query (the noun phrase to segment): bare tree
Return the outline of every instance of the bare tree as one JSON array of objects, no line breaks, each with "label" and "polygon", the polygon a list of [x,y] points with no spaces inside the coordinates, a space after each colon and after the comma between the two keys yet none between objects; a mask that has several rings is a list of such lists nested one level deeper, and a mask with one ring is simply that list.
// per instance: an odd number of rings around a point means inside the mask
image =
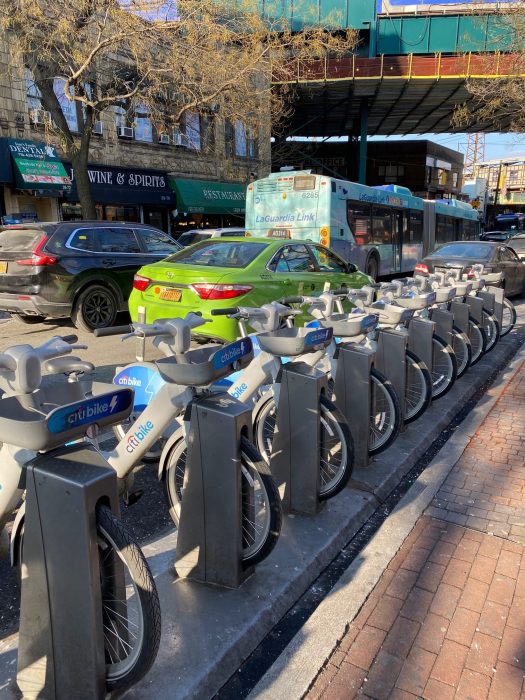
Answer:
[{"label": "bare tree", "polygon": [[[492,26],[492,34],[487,48],[490,52],[484,58],[476,57],[477,71],[488,78],[472,78],[467,81],[467,87],[472,97],[464,103],[457,106],[452,119],[453,126],[469,130],[490,127],[503,131],[524,132],[525,126],[525,1],[519,0],[508,5],[499,11],[497,20]],[[485,20],[485,16],[480,16],[480,30],[483,31]]]},{"label": "bare tree", "polygon": [[[271,123],[276,127],[290,112],[289,89],[272,90],[272,76],[276,75],[291,87],[299,62],[347,54],[358,43],[355,31],[331,31],[326,21],[303,32],[294,32],[288,22],[266,4],[266,17],[259,16],[256,0],[177,0],[175,4],[149,0],[3,0],[0,4],[0,24],[7,34],[13,64],[30,72],[39,91],[42,106],[52,117],[46,127],[60,142],[63,153],[73,164],[78,194],[84,218],[95,218],[95,206],[91,195],[87,167],[93,125],[101,113],[111,109],[125,110],[131,122],[139,115],[146,115],[159,131],[178,127],[189,112],[237,125],[241,123],[248,137]],[[72,132],[61,108],[63,100],[79,105],[78,133]],[[312,5],[305,0],[305,8]]]}]

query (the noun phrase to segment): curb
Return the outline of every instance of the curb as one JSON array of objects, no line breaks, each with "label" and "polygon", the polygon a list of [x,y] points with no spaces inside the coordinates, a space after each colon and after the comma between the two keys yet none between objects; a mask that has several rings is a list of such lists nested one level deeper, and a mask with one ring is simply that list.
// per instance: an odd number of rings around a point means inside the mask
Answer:
[{"label": "curb", "polygon": [[386,568],[463,453],[468,443],[525,361],[525,347],[521,347],[507,369],[503,370],[496,381],[485,395],[489,399],[480,401],[401,500],[373,538],[360,553],[341,577],[335,587],[319,606],[249,695],[249,699],[272,700],[279,698],[298,699],[303,697],[312,686],[323,667],[380,578]]}]

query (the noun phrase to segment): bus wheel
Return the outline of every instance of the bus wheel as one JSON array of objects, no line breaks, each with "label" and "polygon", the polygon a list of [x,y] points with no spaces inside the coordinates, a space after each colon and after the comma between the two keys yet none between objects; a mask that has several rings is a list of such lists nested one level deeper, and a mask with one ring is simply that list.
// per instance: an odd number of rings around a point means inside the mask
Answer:
[{"label": "bus wheel", "polygon": [[366,265],[366,274],[370,275],[376,281],[378,274],[378,260],[374,255],[368,258]]}]

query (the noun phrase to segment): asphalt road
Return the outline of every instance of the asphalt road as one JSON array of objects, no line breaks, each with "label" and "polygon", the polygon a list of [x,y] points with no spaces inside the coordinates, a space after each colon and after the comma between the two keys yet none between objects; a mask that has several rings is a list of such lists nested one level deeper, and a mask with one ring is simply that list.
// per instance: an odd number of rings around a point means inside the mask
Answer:
[{"label": "asphalt road", "polygon": [[[36,346],[54,335],[64,335],[75,333],[78,337],[78,342],[88,346],[86,350],[75,351],[76,355],[95,364],[96,369],[92,377],[99,381],[111,381],[115,365],[128,363],[134,361],[137,347],[135,339],[123,343],[118,335],[96,339],[92,334],[75,329],[71,322],[66,320],[48,321],[32,325],[24,324],[17,319],[12,319],[0,322],[0,353],[12,345],[26,343]],[[135,488],[143,491],[143,495],[137,503],[129,507],[122,503],[121,508],[122,519],[140,542],[146,541],[173,526],[167,510],[163,485],[158,481],[155,466],[144,466],[137,472],[135,480]],[[19,588],[16,574],[9,565],[8,559],[4,557],[0,561],[0,638],[12,632],[17,627],[19,607]],[[525,334],[525,299],[512,299],[519,315],[515,331]],[[146,340],[146,359],[153,360],[161,355],[151,346],[151,340]],[[122,318],[119,322],[126,323],[126,318]]]}]

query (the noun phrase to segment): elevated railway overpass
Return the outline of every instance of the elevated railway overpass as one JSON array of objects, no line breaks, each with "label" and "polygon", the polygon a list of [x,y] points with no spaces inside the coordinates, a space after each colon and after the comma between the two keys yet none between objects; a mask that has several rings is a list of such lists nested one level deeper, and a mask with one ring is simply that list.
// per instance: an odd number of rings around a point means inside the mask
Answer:
[{"label": "elevated railway overpass", "polygon": [[[296,74],[288,83],[293,87],[295,108],[286,132],[291,136],[348,136],[359,141],[359,180],[365,182],[367,137],[373,135],[392,136],[460,131],[504,131],[510,127],[510,116],[488,122],[474,118],[468,127],[454,128],[450,119],[456,106],[472,99],[465,82],[470,78],[485,79],[525,75],[524,62],[516,60],[512,23],[503,10],[512,2],[456,2],[452,0],[439,0],[431,4],[413,0],[308,0],[308,16],[300,14],[301,3],[285,0],[281,4],[282,12],[297,30],[319,21],[336,28],[353,28],[359,32],[360,42],[353,57],[298,64]],[[270,0],[260,0],[263,12],[273,6]]]}]

